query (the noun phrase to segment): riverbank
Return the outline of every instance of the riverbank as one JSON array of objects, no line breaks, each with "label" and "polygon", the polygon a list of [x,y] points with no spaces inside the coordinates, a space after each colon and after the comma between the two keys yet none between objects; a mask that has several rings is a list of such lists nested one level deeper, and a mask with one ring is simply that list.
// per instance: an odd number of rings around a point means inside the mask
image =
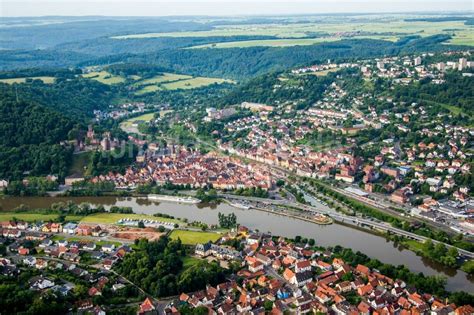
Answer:
[{"label": "riverbank", "polygon": [[448,268],[430,260],[418,256],[413,252],[402,248],[399,244],[366,229],[362,230],[353,226],[348,226],[335,222],[331,225],[320,225],[300,219],[285,216],[272,212],[261,211],[253,209],[245,210],[233,207],[226,203],[202,204],[182,204],[167,202],[150,201],[144,197],[96,197],[16,197],[0,198],[0,209],[4,210],[17,208],[21,204],[27,205],[31,209],[47,209],[54,203],[71,201],[77,204],[86,202],[95,207],[102,206],[107,210],[113,206],[122,207],[131,207],[136,214],[143,214],[152,215],[158,213],[188,220],[189,222],[198,221],[211,225],[218,225],[218,213],[228,214],[235,213],[240,224],[254,230],[267,231],[273,234],[293,238],[297,236],[315,239],[318,245],[326,247],[333,247],[337,245],[359,251],[369,256],[394,265],[404,265],[409,267],[411,271],[416,273],[421,272],[426,275],[444,275],[447,279],[447,289],[453,291],[462,291],[474,292],[474,279],[462,271]]}]

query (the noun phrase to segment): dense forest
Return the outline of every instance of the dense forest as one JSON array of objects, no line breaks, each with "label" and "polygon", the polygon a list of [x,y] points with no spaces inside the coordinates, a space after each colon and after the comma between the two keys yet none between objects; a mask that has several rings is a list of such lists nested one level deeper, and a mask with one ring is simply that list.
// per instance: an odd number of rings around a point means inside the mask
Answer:
[{"label": "dense forest", "polygon": [[220,267],[216,262],[209,263],[203,260],[185,269],[183,266],[183,260],[185,256],[185,249],[180,240],[171,240],[163,235],[159,240],[150,242],[146,238],[136,242],[137,250],[125,257],[122,263],[117,266],[116,270],[122,275],[133,282],[146,289],[148,293],[158,297],[175,295],[181,292],[192,292],[204,288],[206,284],[215,285],[225,280],[226,271]]},{"label": "dense forest", "polygon": [[[302,101],[302,106],[309,106],[319,99],[328,86],[333,82],[337,74],[331,73],[325,76],[305,75],[300,76],[296,75],[282,78],[282,73],[276,72],[271,73],[259,76],[247,82],[232,90],[218,101],[218,105],[224,105],[239,104],[245,101],[272,104],[295,101]],[[281,86],[282,88],[275,89],[274,86]]]},{"label": "dense forest", "polygon": [[32,49],[30,50],[50,48],[63,43],[71,42],[71,40],[78,41],[87,40],[91,38],[103,37],[111,35],[117,35],[153,32],[196,31],[211,30],[211,26],[196,22],[171,20],[167,18],[161,18],[153,17],[149,18],[109,17],[105,18],[101,17],[61,17],[48,17],[49,24],[43,24],[40,17],[37,18],[39,26],[35,22],[35,18],[29,18],[30,25],[16,25],[15,18],[3,18],[3,23],[10,26],[0,29],[1,44],[3,49]]},{"label": "dense forest", "polygon": [[[45,84],[40,81],[35,81],[25,84],[0,84],[0,146],[0,178],[13,179],[21,179],[24,175],[29,174],[34,176],[54,174],[64,177],[71,159],[72,150],[59,144],[62,140],[75,140],[84,130],[95,109],[102,109],[108,106],[114,97],[113,90],[108,86],[92,80],[74,78],[74,73],[66,72],[57,74],[56,84]],[[31,70],[23,73],[41,73],[41,70]],[[3,73],[3,77],[8,77],[11,73]]]},{"label": "dense forest", "polygon": [[66,139],[69,132],[74,126],[73,122],[63,115],[46,107],[39,105],[33,101],[16,100],[10,91],[1,88],[5,85],[0,85],[0,93],[1,97],[0,104],[0,150],[0,178],[19,179],[25,171],[30,171],[32,175],[49,174],[60,174],[64,177],[71,154],[70,150],[60,145],[59,142]]},{"label": "dense forest", "polygon": [[44,106],[51,108],[77,120],[93,117],[93,110],[106,108],[117,94],[111,87],[92,80],[76,78],[76,79],[57,78],[55,84],[45,84],[36,79],[33,83],[27,84],[18,84],[13,86],[4,84],[0,84],[0,95],[7,93],[16,97],[19,101],[30,102],[35,102]]},{"label": "dense forest", "polygon": [[438,45],[450,37],[446,35],[436,35],[423,38],[412,37],[403,39],[396,43],[380,40],[343,40],[336,42],[311,45],[280,48],[274,47],[259,47],[216,49],[192,49],[164,50],[156,52],[136,55],[120,55],[107,57],[102,59],[94,60],[93,63],[120,62],[126,62],[141,63],[146,61],[153,64],[168,68],[172,68],[178,72],[210,76],[235,78],[236,79],[246,78],[271,71],[283,70],[293,66],[315,62],[324,62],[328,59],[339,60],[348,60],[354,58],[364,58],[405,53],[412,53],[421,51],[449,49],[449,46]]}]

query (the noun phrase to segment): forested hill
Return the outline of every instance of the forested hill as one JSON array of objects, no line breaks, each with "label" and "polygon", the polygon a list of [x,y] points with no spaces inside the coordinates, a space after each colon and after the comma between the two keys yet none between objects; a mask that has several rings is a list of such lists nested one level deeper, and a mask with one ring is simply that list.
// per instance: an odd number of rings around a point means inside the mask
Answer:
[{"label": "forested hill", "polygon": [[[36,75],[45,74],[56,75],[56,83],[50,84],[45,84],[38,80],[28,83],[11,85],[0,83],[0,179],[21,179],[25,176],[23,171],[30,171],[30,175],[42,175],[53,174],[61,176],[66,176],[67,167],[71,159],[71,151],[59,144],[61,140],[74,139],[77,133],[85,130],[87,124],[93,115],[93,109],[105,109],[117,94],[111,87],[92,80],[78,78],[72,73],[65,70],[61,72],[38,72],[33,70],[28,72],[19,72],[23,74]],[[1,77],[8,77],[9,73],[2,73]]]},{"label": "forested hill", "polygon": [[66,139],[70,130],[74,127],[73,121],[58,112],[38,104],[31,100],[16,100],[16,94],[12,89],[1,84],[0,91],[0,179],[22,179],[26,170],[32,175],[58,174],[64,176],[66,171],[71,152],[60,145],[60,141]]},{"label": "forested hill", "polygon": [[34,102],[50,108],[78,121],[82,121],[93,116],[93,109],[105,109],[116,95],[110,86],[91,80],[78,78],[68,79],[57,78],[55,84],[45,84],[40,81],[36,81],[26,84],[19,84],[14,87],[4,84],[0,84],[0,91],[1,95],[13,91],[18,94],[18,99],[27,103]]},{"label": "forested hill", "polygon": [[324,62],[328,59],[337,60],[347,60],[353,58],[363,58],[453,49],[451,45],[439,45],[449,39],[449,35],[435,35],[428,37],[420,38],[412,36],[406,37],[397,42],[368,39],[355,39],[304,46],[282,47],[267,47],[190,49],[182,48],[199,43],[203,43],[213,38],[198,38],[119,40],[106,39],[102,41],[96,39],[91,41],[66,44],[59,46],[54,49],[23,51],[0,51],[0,69],[15,69],[35,67],[68,67],[94,65],[104,65],[114,63],[152,64],[178,72],[201,76],[220,77],[238,79],[244,79],[275,70],[284,70],[290,67],[317,62]]},{"label": "forested hill", "polygon": [[[297,103],[299,108],[304,108],[309,106],[318,100],[329,85],[334,81],[337,74],[333,73],[323,76],[308,75],[285,77],[287,73],[274,72],[259,76],[245,83],[230,91],[224,96],[215,102],[220,107],[227,105],[238,104],[247,101],[262,103],[273,105],[278,103],[293,102]],[[275,89],[274,86],[280,86],[281,88]],[[352,70],[345,70],[346,73]]]},{"label": "forested hill", "polygon": [[280,48],[270,47],[258,47],[217,49],[213,48],[205,49],[183,49],[163,50],[151,53],[128,55],[111,56],[88,62],[85,65],[119,62],[134,63],[150,63],[159,66],[172,69],[179,73],[189,73],[194,75],[240,79],[247,78],[271,71],[284,70],[297,65],[308,64],[314,62],[324,62],[328,59],[335,60],[347,60],[353,58],[363,58],[431,51],[446,50],[450,49],[450,45],[439,45],[451,37],[444,35],[436,35],[422,38],[408,37],[396,42],[366,39],[362,40],[344,40],[336,42],[311,45]]}]

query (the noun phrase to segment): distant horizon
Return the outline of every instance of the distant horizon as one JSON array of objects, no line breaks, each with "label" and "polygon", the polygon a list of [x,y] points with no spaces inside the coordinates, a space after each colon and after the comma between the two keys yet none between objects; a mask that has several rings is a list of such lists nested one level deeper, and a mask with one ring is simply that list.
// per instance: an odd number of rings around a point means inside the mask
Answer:
[{"label": "distant horizon", "polygon": [[258,17],[287,17],[324,16],[339,15],[343,16],[358,15],[447,15],[470,16],[474,17],[474,13],[464,13],[464,11],[408,11],[404,12],[338,12],[316,13],[305,13],[283,14],[255,14],[217,15],[205,15],[201,14],[197,15],[154,15],[156,16],[148,15],[81,15],[33,15],[11,16],[3,16],[1,17],[9,19],[18,18],[178,18],[197,17],[220,18],[235,18]]},{"label": "distant horizon", "polygon": [[157,1],[105,0],[87,0],[83,1],[71,0],[25,0],[21,1],[9,0],[3,0],[0,6],[0,16],[7,18],[15,18],[92,17],[132,17],[136,18],[167,17],[243,17],[266,16],[295,16],[361,14],[458,14],[473,15],[473,2],[462,0],[457,1],[403,0],[394,1],[372,0],[345,0],[340,2],[325,0],[318,1],[300,0],[291,2],[262,0],[258,1],[243,0],[237,1],[224,0],[218,1],[195,0]]}]

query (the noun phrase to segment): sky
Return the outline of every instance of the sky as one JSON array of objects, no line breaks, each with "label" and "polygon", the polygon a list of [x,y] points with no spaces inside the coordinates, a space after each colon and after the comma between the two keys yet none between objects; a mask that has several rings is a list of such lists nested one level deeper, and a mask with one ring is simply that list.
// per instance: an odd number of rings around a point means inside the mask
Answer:
[{"label": "sky", "polygon": [[355,13],[420,12],[453,11],[473,14],[474,0],[382,0],[296,0],[292,1],[274,0],[240,0],[236,1],[228,0],[134,0],[7,0],[0,0],[0,17],[60,15],[75,16],[95,15],[114,16],[159,16],[182,15],[208,15],[212,16],[233,15],[280,15],[326,13]]}]

